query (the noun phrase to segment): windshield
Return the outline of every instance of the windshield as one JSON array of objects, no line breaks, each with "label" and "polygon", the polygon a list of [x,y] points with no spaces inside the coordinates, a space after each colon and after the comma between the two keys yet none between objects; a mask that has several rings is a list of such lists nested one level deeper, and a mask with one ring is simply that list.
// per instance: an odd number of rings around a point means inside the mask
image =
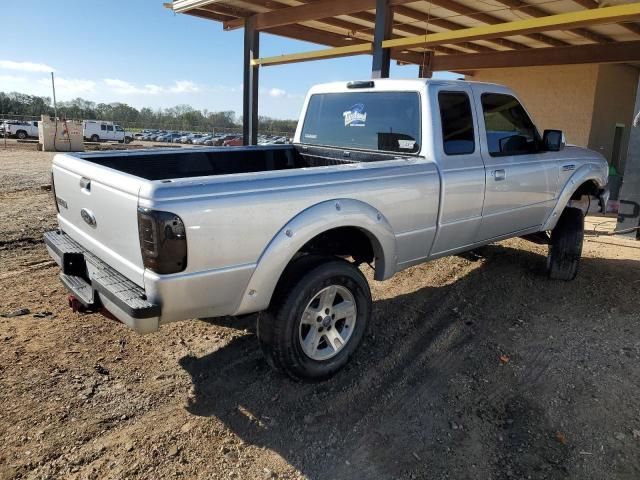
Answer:
[{"label": "windshield", "polygon": [[300,143],[309,144],[408,153],[417,153],[420,149],[420,104],[418,92],[378,92],[353,92],[318,94],[312,95],[309,101],[301,135]]}]

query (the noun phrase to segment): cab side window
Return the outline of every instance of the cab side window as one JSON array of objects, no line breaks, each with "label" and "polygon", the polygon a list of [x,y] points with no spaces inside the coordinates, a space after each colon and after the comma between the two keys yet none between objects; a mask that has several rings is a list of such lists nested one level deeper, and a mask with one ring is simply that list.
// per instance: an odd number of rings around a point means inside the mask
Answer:
[{"label": "cab side window", "polygon": [[464,92],[440,91],[438,97],[442,129],[443,147],[445,154],[450,155],[457,155],[470,154],[475,151],[475,142],[472,111],[470,101],[468,95]]},{"label": "cab side window", "polygon": [[497,156],[518,155],[536,153],[540,144],[540,138],[535,126],[522,106],[512,95],[492,93],[484,93],[481,97],[488,147],[491,156]]},{"label": "cab side window", "polygon": [[101,125],[101,131],[106,131],[106,125],[102,124]]},{"label": "cab side window", "polygon": [[112,125],[107,125],[107,131],[113,131],[113,129],[114,129]]}]

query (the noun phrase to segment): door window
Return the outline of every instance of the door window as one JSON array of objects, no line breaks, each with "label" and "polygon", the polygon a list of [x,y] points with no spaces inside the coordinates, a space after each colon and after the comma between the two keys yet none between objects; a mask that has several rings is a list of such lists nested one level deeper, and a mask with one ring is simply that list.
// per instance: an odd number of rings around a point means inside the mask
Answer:
[{"label": "door window", "polygon": [[106,127],[103,123],[101,126],[101,129],[102,131],[106,131]]},{"label": "door window", "polygon": [[438,97],[442,128],[443,148],[446,155],[460,155],[473,153],[475,149],[473,119],[469,97],[465,92],[454,92],[440,91]]},{"label": "door window", "polygon": [[533,123],[524,109],[517,99],[510,95],[493,93],[484,93],[481,98],[488,146],[490,155],[497,156],[517,155],[534,153],[538,151],[539,141],[539,135]]}]

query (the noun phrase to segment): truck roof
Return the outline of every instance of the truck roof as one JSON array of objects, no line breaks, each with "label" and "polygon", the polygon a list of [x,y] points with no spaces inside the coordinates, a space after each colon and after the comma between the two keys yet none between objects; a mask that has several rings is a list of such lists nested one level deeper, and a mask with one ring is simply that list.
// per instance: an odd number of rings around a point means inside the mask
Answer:
[{"label": "truck roof", "polygon": [[[409,90],[413,91],[422,89],[427,85],[460,85],[461,83],[494,86],[498,89],[505,89],[505,87],[499,84],[484,82],[476,82],[464,80],[446,79],[429,79],[420,78],[416,79],[372,79],[362,80],[362,82],[375,82],[375,89],[382,90]],[[311,94],[315,93],[342,92],[346,90],[350,81],[340,81],[314,85],[309,92]],[[353,89],[353,91],[362,90],[367,90],[366,87]]]}]

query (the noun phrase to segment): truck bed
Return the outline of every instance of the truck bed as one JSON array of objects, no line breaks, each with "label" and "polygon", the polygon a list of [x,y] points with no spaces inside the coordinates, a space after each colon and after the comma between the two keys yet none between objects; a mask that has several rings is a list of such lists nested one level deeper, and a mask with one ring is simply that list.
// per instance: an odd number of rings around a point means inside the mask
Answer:
[{"label": "truck bed", "polygon": [[78,157],[93,163],[149,180],[158,180],[269,171],[315,167],[387,160],[403,157],[395,153],[387,153],[367,152],[323,147],[299,145],[290,145],[276,146],[271,145],[254,147],[229,147],[133,152],[119,153],[77,154]]}]

